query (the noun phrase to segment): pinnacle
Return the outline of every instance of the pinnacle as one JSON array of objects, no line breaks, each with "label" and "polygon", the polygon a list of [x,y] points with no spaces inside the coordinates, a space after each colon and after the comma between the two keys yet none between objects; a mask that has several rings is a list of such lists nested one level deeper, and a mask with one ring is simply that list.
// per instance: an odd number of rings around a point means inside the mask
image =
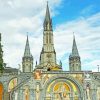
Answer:
[{"label": "pinnacle", "polygon": [[31,56],[29,43],[28,36],[27,34],[26,46],[25,47],[24,57],[30,57]]},{"label": "pinnacle", "polygon": [[72,52],[72,56],[79,56],[79,55],[76,43],[75,36],[73,32],[73,41]]}]

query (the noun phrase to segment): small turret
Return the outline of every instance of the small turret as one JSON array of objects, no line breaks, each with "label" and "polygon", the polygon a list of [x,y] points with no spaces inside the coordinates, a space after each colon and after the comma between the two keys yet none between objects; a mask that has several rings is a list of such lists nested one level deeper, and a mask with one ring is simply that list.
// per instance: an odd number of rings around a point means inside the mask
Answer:
[{"label": "small turret", "polygon": [[25,48],[24,55],[22,59],[22,71],[25,72],[32,72],[33,68],[33,57],[30,51],[29,41],[28,38],[28,34],[27,36],[26,44]]},{"label": "small turret", "polygon": [[75,38],[75,36],[73,36],[73,41],[72,52],[70,56],[69,57],[69,67],[70,71],[81,71],[81,62],[79,54],[76,43]]}]

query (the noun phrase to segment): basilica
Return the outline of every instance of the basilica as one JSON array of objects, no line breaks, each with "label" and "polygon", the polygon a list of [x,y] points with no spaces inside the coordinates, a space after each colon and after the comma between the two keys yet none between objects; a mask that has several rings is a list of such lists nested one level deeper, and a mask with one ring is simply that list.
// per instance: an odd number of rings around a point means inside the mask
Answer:
[{"label": "basilica", "polygon": [[56,60],[56,52],[54,46],[54,40],[53,33],[52,20],[50,16],[50,13],[48,4],[47,4],[45,17],[43,25],[43,45],[41,51],[39,60],[39,64],[36,63],[34,70],[33,67],[33,62],[34,58],[30,51],[29,40],[28,36],[27,36],[25,48],[23,57],[22,58],[22,65],[21,63],[22,70],[14,68],[8,67],[6,67],[4,62],[3,61],[3,53],[1,41],[1,33],[0,36],[0,100],[100,100],[100,72],[84,71],[81,68],[81,58],[79,54],[76,42],[75,36],[73,36],[73,41],[71,54],[69,56],[69,71],[63,71],[62,66],[62,62],[61,62],[58,64]]}]

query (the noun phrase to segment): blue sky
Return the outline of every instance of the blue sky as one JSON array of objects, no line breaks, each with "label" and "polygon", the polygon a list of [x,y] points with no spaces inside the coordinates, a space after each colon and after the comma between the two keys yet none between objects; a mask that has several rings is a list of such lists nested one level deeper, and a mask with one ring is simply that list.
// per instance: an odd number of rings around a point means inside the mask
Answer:
[{"label": "blue sky", "polygon": [[81,16],[88,17],[96,13],[100,12],[100,6],[99,8],[100,1],[98,0],[83,0],[85,1],[81,0],[63,0],[60,8],[59,6],[56,10],[60,11],[59,12],[59,14],[58,15],[54,17],[54,23],[56,24],[57,23],[61,23],[65,21],[68,21],[76,19]]},{"label": "blue sky", "polygon": [[[99,57],[100,51],[100,10],[99,3],[100,5],[100,0],[52,0],[48,0],[52,19],[53,21],[54,37],[55,47],[57,55],[57,62],[59,63],[60,59],[62,61],[64,70],[68,70],[69,69],[68,64],[68,58],[71,52],[73,37],[73,31],[75,34],[76,40],[82,64],[82,70],[90,70],[97,71],[97,65],[100,65],[100,55]],[[18,68],[19,68],[19,64],[21,65],[22,58],[24,51],[26,39],[27,31],[29,35],[30,46],[32,54],[34,58],[34,67],[35,65],[36,60],[37,60],[39,64],[39,58],[42,46],[43,32],[43,23],[45,14],[46,6],[46,0],[30,0],[30,3],[29,0],[0,0],[0,31],[2,34],[3,41],[2,39],[4,54],[4,61],[8,64],[6,65],[11,67]]]}]

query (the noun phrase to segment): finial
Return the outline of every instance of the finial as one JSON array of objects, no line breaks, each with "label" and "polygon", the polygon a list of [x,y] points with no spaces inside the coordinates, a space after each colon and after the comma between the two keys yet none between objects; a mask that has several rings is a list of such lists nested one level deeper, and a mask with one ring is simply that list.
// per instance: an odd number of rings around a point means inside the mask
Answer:
[{"label": "finial", "polygon": [[29,34],[27,31],[27,36],[28,38],[28,34]]},{"label": "finial", "polygon": [[97,65],[98,69],[98,73],[99,71],[99,65]]},{"label": "finial", "polygon": [[47,1],[47,6],[48,4],[48,0]]},{"label": "finial", "polygon": [[29,33],[27,31],[27,42],[28,40],[28,35]]}]

